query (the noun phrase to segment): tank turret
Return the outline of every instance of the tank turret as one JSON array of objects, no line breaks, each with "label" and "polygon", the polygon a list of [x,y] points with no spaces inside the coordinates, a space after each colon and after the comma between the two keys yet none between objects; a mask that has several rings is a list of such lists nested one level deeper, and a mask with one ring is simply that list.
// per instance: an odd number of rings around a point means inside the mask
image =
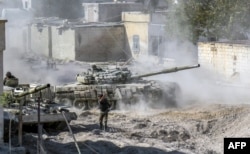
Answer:
[{"label": "tank turret", "polygon": [[88,72],[84,72],[81,74],[77,74],[76,79],[79,83],[86,84],[86,85],[91,84],[104,84],[121,83],[123,84],[128,83],[135,82],[139,80],[144,77],[148,77],[161,74],[173,73],[179,71],[196,68],[200,67],[200,64],[197,65],[189,66],[175,67],[166,69],[156,72],[149,73],[140,75],[132,75],[131,71],[127,68],[123,68],[107,69],[106,70],[100,69],[97,70],[97,68],[94,64],[95,67],[92,67],[96,69],[88,70]]}]

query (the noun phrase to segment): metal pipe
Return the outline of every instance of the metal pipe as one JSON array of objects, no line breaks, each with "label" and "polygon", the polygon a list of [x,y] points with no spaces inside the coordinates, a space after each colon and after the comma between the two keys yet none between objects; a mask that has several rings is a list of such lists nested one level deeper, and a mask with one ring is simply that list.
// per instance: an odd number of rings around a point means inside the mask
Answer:
[{"label": "metal pipe", "polygon": [[45,84],[47,85],[38,86],[32,89],[30,89],[27,91],[20,93],[16,96],[14,97],[19,98],[27,95],[38,92],[42,90],[50,87],[50,84]]},{"label": "metal pipe", "polygon": [[170,73],[184,70],[196,68],[200,67],[200,64],[192,66],[173,67],[175,68],[164,69],[164,70],[152,73],[145,74],[133,76],[131,78],[132,80],[137,79],[144,77],[147,77],[156,75]]}]

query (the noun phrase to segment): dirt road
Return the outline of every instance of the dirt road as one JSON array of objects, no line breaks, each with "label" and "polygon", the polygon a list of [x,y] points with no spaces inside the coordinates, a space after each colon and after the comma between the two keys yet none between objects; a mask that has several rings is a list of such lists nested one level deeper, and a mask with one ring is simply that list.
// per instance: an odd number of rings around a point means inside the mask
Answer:
[{"label": "dirt road", "polygon": [[[144,109],[146,110],[140,112],[133,110],[124,111],[118,110],[111,111],[109,115],[108,130],[104,131],[99,131],[98,120],[99,113],[98,110],[86,111],[77,111],[79,118],[75,121],[71,121],[70,125],[76,140],[77,144],[75,143],[73,138],[68,129],[60,132],[48,132],[43,135],[44,146],[45,150],[48,154],[71,154],[78,153],[77,146],[81,153],[120,154],[125,154],[129,153],[134,154],[151,154],[175,153],[180,154],[205,153],[210,154],[223,153],[223,141],[224,137],[250,137],[250,105],[246,104],[237,105],[221,104],[204,104],[202,105],[192,105],[180,108],[160,110]],[[32,153],[36,153],[36,145],[37,134],[27,133],[24,136],[24,143],[29,151]]]}]

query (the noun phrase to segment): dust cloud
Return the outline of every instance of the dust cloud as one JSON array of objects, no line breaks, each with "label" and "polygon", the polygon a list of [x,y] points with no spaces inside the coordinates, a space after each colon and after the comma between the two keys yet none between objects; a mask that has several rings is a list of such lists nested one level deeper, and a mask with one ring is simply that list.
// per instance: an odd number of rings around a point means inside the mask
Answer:
[{"label": "dust cloud", "polygon": [[[223,149],[223,138],[226,136],[234,137],[245,136],[249,136],[249,118],[250,107],[245,105],[230,106],[217,104],[230,103],[244,103],[247,90],[236,87],[227,87],[216,83],[222,79],[218,74],[205,69],[201,64],[200,68],[144,78],[148,80],[158,80],[166,83],[171,82],[176,82],[180,87],[183,99],[179,102],[180,108],[161,110],[152,110],[147,106],[143,100],[133,106],[122,106],[120,110],[111,111],[109,115],[108,128],[106,131],[99,130],[98,120],[99,114],[96,110],[84,111],[73,109],[78,115],[78,119],[70,123],[73,134],[66,129],[62,131],[44,133],[42,137],[45,149],[47,153],[59,154],[78,153],[72,136],[74,134],[78,144],[82,153],[93,153],[93,148],[95,153],[162,153],[222,153]],[[72,81],[74,75],[87,68],[88,64],[79,64],[74,62],[58,63],[55,69],[47,69],[47,60],[40,57],[34,57],[36,62],[31,64],[29,60],[23,60],[25,55],[22,49],[18,48],[12,49],[7,48],[4,52],[4,72],[10,71],[19,78],[21,82],[39,82],[66,83]],[[163,63],[159,63],[159,59],[150,57],[144,57],[136,62],[132,69],[139,73],[148,73],[171,67],[190,65],[194,65],[198,63],[197,56],[197,47],[188,41],[180,43],[177,39],[169,42],[165,42],[165,50],[163,50],[166,56]],[[30,153],[36,153],[37,139],[37,134],[25,133],[23,137],[23,145],[27,148]],[[183,107],[190,104],[199,104],[195,107]]]},{"label": "dust cloud", "polygon": [[[6,17],[8,21],[7,25],[6,42],[7,46],[4,52],[4,72],[10,71],[17,77],[18,77],[21,83],[41,83],[62,84],[71,82],[75,82],[75,75],[86,70],[88,66],[86,64],[78,65],[72,62],[61,64],[57,64],[55,69],[47,69],[47,59],[44,59],[41,55],[32,56],[22,44],[27,43],[21,32],[23,27],[36,15],[34,14],[30,14],[24,18],[24,14],[18,14],[19,9],[14,10],[16,11],[6,9],[3,13],[2,16]],[[217,82],[223,80],[220,75],[205,69],[201,64],[200,68],[162,75],[159,75],[152,77],[146,79],[158,80],[164,82],[175,82],[180,86],[183,97],[182,102],[178,102],[182,105],[194,102],[228,102],[233,100],[237,102],[240,101],[244,101],[247,95],[247,90],[236,87],[229,87],[217,84]],[[163,46],[161,53],[164,58],[145,56],[140,57],[132,68],[135,74],[140,74],[153,72],[168,68],[182,66],[198,65],[198,55],[197,46],[186,40],[171,39],[171,40],[167,39],[161,46]],[[34,56],[35,62],[29,62],[27,58]],[[180,31],[181,26],[176,26],[174,31]],[[47,8],[45,4],[41,7]],[[41,11],[39,15],[44,15]],[[60,12],[59,9],[54,12]],[[139,107],[145,109],[148,107]],[[179,20],[177,16],[175,20]],[[48,10],[43,12],[49,12]],[[26,22],[19,22],[22,21]]]}]

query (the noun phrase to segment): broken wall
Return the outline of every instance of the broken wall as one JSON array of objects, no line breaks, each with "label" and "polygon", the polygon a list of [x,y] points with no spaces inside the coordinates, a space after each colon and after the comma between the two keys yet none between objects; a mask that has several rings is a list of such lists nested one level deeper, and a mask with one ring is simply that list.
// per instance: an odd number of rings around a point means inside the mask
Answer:
[{"label": "broken wall", "polygon": [[131,55],[127,50],[125,46],[126,42],[125,37],[125,31],[123,26],[121,25],[117,25],[119,26],[96,26],[82,27],[76,28],[75,43],[76,50],[75,51],[75,59],[79,61],[116,61],[122,59],[128,59]]}]

